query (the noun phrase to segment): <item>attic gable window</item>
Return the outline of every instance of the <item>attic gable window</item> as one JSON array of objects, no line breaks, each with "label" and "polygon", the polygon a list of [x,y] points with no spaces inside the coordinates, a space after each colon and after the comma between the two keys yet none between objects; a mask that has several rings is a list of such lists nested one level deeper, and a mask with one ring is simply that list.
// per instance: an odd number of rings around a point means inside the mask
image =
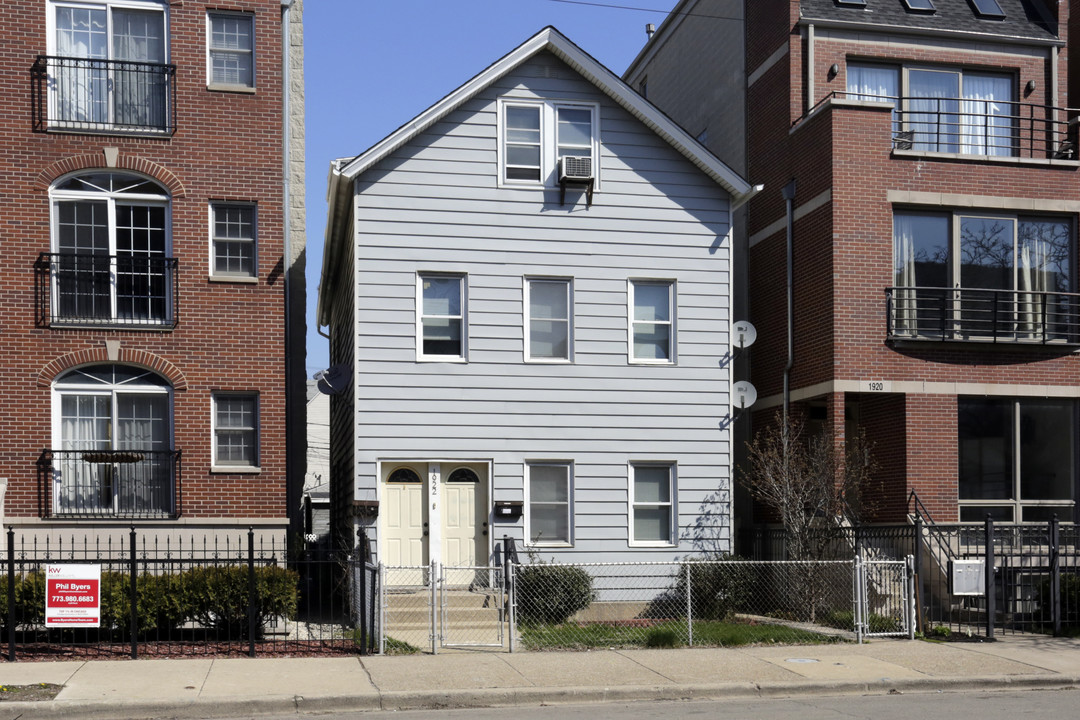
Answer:
[{"label": "attic gable window", "polygon": [[499,103],[499,147],[500,185],[527,185],[551,187],[558,185],[559,171],[565,157],[588,159],[586,165],[594,177],[598,166],[599,110],[597,105],[588,103],[502,99]]}]

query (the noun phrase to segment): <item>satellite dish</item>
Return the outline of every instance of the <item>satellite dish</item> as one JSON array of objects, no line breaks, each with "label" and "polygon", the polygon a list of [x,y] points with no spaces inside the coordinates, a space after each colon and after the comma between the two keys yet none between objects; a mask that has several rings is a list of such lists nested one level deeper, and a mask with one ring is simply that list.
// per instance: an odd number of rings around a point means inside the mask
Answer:
[{"label": "satellite dish", "polygon": [[349,385],[352,376],[350,364],[339,364],[325,370],[317,372],[313,377],[317,382],[317,387],[320,392],[327,395],[337,395],[346,389]]},{"label": "satellite dish", "polygon": [[755,387],[748,381],[740,381],[733,384],[734,402],[734,406],[740,410],[744,410],[754,404],[757,399],[757,392]]},{"label": "satellite dish", "polygon": [[757,331],[753,324],[745,320],[736,322],[733,326],[734,346],[741,350],[747,348],[753,344],[757,337]]}]

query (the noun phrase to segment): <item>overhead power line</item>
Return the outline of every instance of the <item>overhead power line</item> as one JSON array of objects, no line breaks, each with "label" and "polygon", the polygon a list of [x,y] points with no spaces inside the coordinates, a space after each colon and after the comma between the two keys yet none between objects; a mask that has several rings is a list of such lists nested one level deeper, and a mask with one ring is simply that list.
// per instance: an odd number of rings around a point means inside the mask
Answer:
[{"label": "overhead power line", "polygon": [[[547,1],[560,3],[603,8],[635,11],[665,14],[670,14],[669,10],[646,8],[583,0],[549,0]],[[683,12],[677,14],[681,16],[731,20],[742,20],[742,17],[721,15],[693,12]]]}]

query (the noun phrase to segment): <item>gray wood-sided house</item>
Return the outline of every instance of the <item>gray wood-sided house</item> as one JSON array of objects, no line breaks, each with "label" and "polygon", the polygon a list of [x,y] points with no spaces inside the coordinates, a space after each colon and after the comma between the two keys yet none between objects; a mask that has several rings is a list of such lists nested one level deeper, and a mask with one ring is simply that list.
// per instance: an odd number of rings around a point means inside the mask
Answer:
[{"label": "gray wood-sided house", "polygon": [[622,80],[549,26],[359,156],[331,165],[327,235],[319,299],[319,324],[329,328],[332,364],[350,370],[352,382],[331,400],[332,504],[339,543],[363,529],[377,558],[390,566],[483,566],[500,552],[505,535],[547,559],[577,562],[672,559],[703,550],[731,549],[731,212],[755,190]]}]

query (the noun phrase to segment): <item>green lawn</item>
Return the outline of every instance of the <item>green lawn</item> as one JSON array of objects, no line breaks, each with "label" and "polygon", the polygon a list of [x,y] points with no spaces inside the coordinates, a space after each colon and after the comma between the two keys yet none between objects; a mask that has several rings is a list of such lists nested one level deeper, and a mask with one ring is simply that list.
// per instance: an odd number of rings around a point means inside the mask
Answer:
[{"label": "green lawn", "polygon": [[[645,626],[634,624],[603,623],[544,625],[520,625],[519,630],[525,647],[532,650],[553,649],[579,649],[601,647],[680,647],[688,644],[685,621],[664,621]],[[730,647],[755,644],[821,644],[843,642],[840,638],[780,625],[708,621],[693,622],[693,644],[697,646]]]}]

